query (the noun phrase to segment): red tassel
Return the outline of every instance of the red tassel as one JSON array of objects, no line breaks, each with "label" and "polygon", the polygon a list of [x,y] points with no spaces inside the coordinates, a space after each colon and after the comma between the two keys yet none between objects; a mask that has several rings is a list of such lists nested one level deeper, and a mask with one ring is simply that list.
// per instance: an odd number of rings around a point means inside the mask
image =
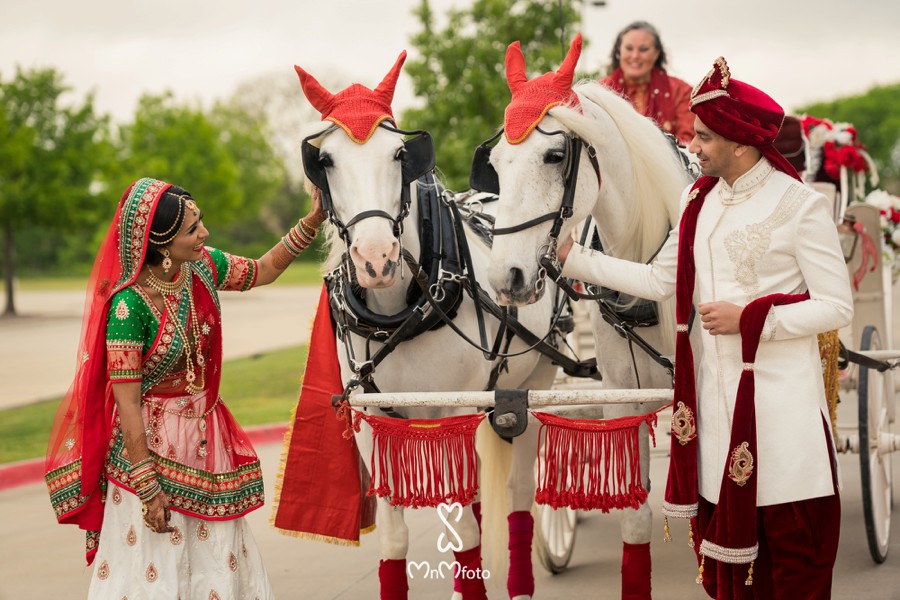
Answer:
[{"label": "red tassel", "polygon": [[[861,240],[861,246],[862,252],[859,266],[853,277],[854,290],[859,291],[859,284],[865,276],[867,272],[874,271],[878,265],[878,251],[872,239],[867,233],[864,226],[861,222],[854,222],[853,228],[857,235]],[[871,268],[867,267],[870,261],[872,262]]]},{"label": "red tassel", "polygon": [[543,437],[543,464],[539,466],[538,483],[535,500],[539,504],[546,504],[556,509],[560,507],[587,510],[598,509],[608,513],[611,509],[638,508],[646,499],[648,494],[641,481],[638,427],[645,422],[652,433],[657,418],[656,413],[605,420],[573,420],[549,413],[533,412],[542,423],[539,435]]},{"label": "red tassel", "polygon": [[476,414],[438,419],[400,419],[367,415],[362,416],[373,429],[373,448],[371,460],[371,483],[367,494],[390,498],[390,504],[413,508],[435,507],[440,504],[458,502],[465,506],[473,501],[478,491],[477,456],[475,449],[475,431],[486,414]]}]

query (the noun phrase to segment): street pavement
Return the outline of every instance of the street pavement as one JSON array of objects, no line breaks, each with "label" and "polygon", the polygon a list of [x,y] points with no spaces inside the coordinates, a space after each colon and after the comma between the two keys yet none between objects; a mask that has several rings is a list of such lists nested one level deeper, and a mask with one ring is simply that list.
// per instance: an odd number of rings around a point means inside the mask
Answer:
[{"label": "street pavement", "polygon": [[[56,525],[43,484],[37,483],[0,491],[0,600],[84,598],[93,572],[83,563],[83,535],[75,527]],[[0,408],[62,394],[70,379],[80,319],[81,294],[21,294],[19,305],[27,315],[19,320],[0,319]],[[277,595],[281,599],[340,600],[378,598],[378,532],[365,536],[357,549],[282,536],[269,527],[270,504],[248,516]],[[280,287],[256,290],[248,294],[223,294],[226,356],[230,358],[306,342],[319,288]],[[850,453],[838,456],[843,478],[841,540],[834,578],[834,598],[900,600],[900,517],[894,515],[889,556],[886,563],[877,566],[869,556],[862,508],[859,457]],[[537,598],[564,599],[581,597],[613,600],[620,597],[619,580],[621,545],[617,516],[586,513],[579,520],[575,550],[569,569],[553,577],[535,562]],[[653,596],[659,599],[698,599],[706,597],[694,581],[697,566],[686,543],[687,529],[681,521],[671,523],[674,542],[663,544],[660,508],[667,467],[666,415],[661,415],[657,437],[661,446],[653,451],[649,504],[654,510],[653,567]],[[407,511],[410,535],[409,559],[436,565],[451,558],[437,550],[437,539],[443,530],[434,510]],[[424,579],[420,576],[410,581],[410,599],[445,600],[450,597],[451,582],[440,578]],[[258,447],[263,467],[267,498],[270,503],[282,447],[271,443]],[[856,422],[855,394],[848,394],[841,405],[838,420],[852,427]],[[503,573],[491,573],[489,594],[492,599],[506,598]],[[893,460],[893,477],[900,480],[900,460]]]},{"label": "street pavement", "polygon": [[[83,567],[83,536],[75,527],[56,525],[43,484],[34,484],[0,492],[0,529],[3,533],[0,548],[0,600],[76,599],[85,597],[93,569]],[[296,600],[370,600],[378,597],[378,531],[363,537],[359,548],[337,546],[280,535],[269,526],[273,489],[281,448],[277,443],[258,447],[264,471],[267,505],[248,516],[278,599]],[[840,455],[844,487],[841,540],[834,579],[834,599],[900,600],[900,517],[895,513],[888,561],[878,566],[869,557],[860,497],[859,464],[857,455]],[[620,598],[619,576],[621,545],[617,515],[593,513],[584,513],[578,522],[575,551],[568,570],[553,577],[535,562],[537,598],[564,600],[574,598],[613,600]],[[694,582],[698,568],[686,543],[688,530],[682,522],[670,520],[674,542],[662,543],[662,523],[659,514],[667,466],[665,447],[654,451],[651,466],[652,487],[649,502],[654,511],[654,535],[652,544],[654,597],[658,599],[701,599],[706,596]],[[443,528],[433,509],[406,512],[410,530],[410,560],[425,561],[434,566],[453,557],[439,552],[436,543]],[[410,598],[416,600],[448,600],[452,583],[445,579],[425,579],[418,577],[410,581]],[[489,597],[496,600],[508,597],[502,587],[490,587]],[[492,573],[489,583],[504,585],[505,575]],[[894,460],[893,479],[900,480],[900,461]],[[667,446],[666,436],[660,436],[661,446]]]},{"label": "street pavement", "polygon": [[[80,334],[84,299],[84,291],[42,292],[19,291],[16,296],[16,305],[20,316],[13,318],[0,318],[0,410],[61,396],[67,391],[75,372],[78,339]],[[223,317],[223,356],[228,360],[307,343],[320,288],[313,286],[264,286],[246,293],[224,292],[220,294]]]}]

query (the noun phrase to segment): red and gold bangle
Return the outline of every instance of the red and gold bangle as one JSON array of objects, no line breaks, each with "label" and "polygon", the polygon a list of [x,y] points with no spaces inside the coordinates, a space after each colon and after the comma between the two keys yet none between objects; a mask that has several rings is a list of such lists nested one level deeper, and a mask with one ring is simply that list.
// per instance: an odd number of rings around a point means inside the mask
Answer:
[{"label": "red and gold bangle", "polygon": [[299,224],[295,225],[290,231],[296,238],[302,241],[307,245],[311,244],[314,240],[315,236],[311,236],[306,233]]},{"label": "red and gold bangle", "polygon": [[281,239],[282,243],[290,254],[296,257],[298,255],[307,247],[302,244],[293,237],[290,232]]},{"label": "red and gold bangle", "polygon": [[146,485],[140,489],[136,489],[135,492],[143,504],[149,502],[159,494],[162,490],[161,486],[155,476],[152,481],[152,485]]},{"label": "red and gold bangle", "polygon": [[302,218],[298,221],[298,224],[305,234],[313,240],[316,236],[318,230],[304,220],[306,219]]}]

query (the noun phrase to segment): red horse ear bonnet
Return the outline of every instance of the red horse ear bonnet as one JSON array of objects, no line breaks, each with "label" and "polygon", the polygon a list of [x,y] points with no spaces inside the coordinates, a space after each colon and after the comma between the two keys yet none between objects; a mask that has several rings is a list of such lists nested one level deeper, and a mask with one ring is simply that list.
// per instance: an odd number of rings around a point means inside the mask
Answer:
[{"label": "red horse ear bonnet", "polygon": [[365,143],[372,135],[379,124],[385,120],[394,121],[391,104],[399,74],[407,55],[405,49],[399,56],[394,65],[378,86],[372,90],[356,82],[335,95],[326,89],[311,75],[299,66],[295,66],[304,94],[313,106],[321,113],[323,121],[330,121],[342,128],[353,141],[359,144]]},{"label": "red horse ear bonnet", "polygon": [[580,56],[582,45],[582,37],[579,33],[573,41],[565,59],[557,71],[544,74],[529,81],[526,74],[526,63],[518,40],[508,47],[506,57],[506,77],[513,98],[505,110],[504,125],[506,139],[511,144],[518,144],[525,140],[552,107],[563,105],[568,105],[580,108],[580,102],[572,87],[575,67]]}]

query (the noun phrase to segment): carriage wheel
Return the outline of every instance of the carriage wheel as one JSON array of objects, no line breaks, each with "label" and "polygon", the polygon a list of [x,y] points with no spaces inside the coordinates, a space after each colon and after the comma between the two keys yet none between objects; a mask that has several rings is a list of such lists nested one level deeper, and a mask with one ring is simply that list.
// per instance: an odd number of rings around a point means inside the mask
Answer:
[{"label": "carriage wheel", "polygon": [[[890,425],[888,413],[888,403],[893,401],[894,389],[887,390],[889,378],[876,370],[860,366],[858,382],[859,413],[860,465],[864,514],[868,542],[871,555],[876,564],[884,562],[888,552],[892,498],[892,474],[890,453],[879,452],[878,443],[880,434],[890,434]],[[863,332],[860,349],[864,351],[882,349],[879,335],[874,326],[866,326]]]},{"label": "carriage wheel", "polygon": [[535,532],[535,548],[541,564],[551,573],[557,574],[565,570],[570,561],[574,549],[577,523],[577,511],[566,507],[555,509],[549,506],[535,504],[532,511],[536,523]]}]

